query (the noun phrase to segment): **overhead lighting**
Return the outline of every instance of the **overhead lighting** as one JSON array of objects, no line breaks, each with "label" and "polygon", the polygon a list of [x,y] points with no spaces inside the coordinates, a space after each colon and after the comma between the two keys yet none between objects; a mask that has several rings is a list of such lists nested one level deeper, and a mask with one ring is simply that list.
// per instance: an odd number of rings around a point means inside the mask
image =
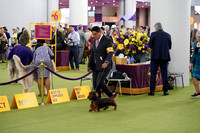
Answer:
[{"label": "overhead lighting", "polygon": [[62,4],[61,2],[60,4]]},{"label": "overhead lighting", "polygon": [[144,6],[141,7],[144,8]]},{"label": "overhead lighting", "polygon": [[97,0],[96,3],[98,2]]},{"label": "overhead lighting", "polygon": [[115,5],[114,3],[113,5]]},{"label": "overhead lighting", "polygon": [[147,2],[146,5],[148,4]]},{"label": "overhead lighting", "polygon": [[90,3],[93,4],[93,2]]},{"label": "overhead lighting", "polygon": [[107,3],[109,3],[108,1]]},{"label": "overhead lighting", "polygon": [[101,4],[104,5],[104,3]]}]

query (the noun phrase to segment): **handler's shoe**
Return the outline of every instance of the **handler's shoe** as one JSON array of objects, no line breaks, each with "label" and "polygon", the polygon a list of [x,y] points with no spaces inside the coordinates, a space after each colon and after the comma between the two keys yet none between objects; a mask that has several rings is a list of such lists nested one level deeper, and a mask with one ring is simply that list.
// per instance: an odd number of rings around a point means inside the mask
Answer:
[{"label": "handler's shoe", "polygon": [[195,92],[193,95],[190,96],[194,98],[195,97],[200,97],[200,93],[196,94]]},{"label": "handler's shoe", "polygon": [[153,92],[148,93],[149,96],[154,96],[156,94]]},{"label": "handler's shoe", "polygon": [[163,92],[165,93],[162,95],[166,96],[170,94],[168,92]]}]

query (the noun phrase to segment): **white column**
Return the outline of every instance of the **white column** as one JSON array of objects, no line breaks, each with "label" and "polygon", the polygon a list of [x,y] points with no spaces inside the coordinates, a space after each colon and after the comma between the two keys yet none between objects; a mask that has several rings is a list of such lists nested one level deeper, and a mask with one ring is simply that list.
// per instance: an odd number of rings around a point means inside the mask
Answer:
[{"label": "white column", "polygon": [[72,25],[76,26],[77,25],[82,24],[83,26],[87,26],[88,24],[88,0],[69,0],[70,15],[68,16],[70,17],[69,20],[69,24]]},{"label": "white column", "polygon": [[58,9],[59,7],[59,1],[57,0],[47,0],[47,22],[53,22],[51,19],[51,12],[56,10],[60,10]]},{"label": "white column", "polygon": [[[125,0],[125,15],[132,14],[134,14],[136,11],[136,0]],[[129,20],[125,21],[125,26],[129,27],[127,28],[133,28],[131,27],[136,26],[136,21],[127,21]]]},{"label": "white column", "polygon": [[[171,56],[171,60],[169,63],[169,71],[172,72],[184,72],[184,82],[185,86],[189,86],[189,59],[190,53],[189,55],[190,43],[190,14],[191,10],[190,6],[191,4],[191,0],[151,0],[151,30],[154,31],[154,27],[153,27],[156,22],[161,22],[163,26],[164,31],[168,32],[171,35],[172,39],[172,48],[170,51]],[[178,77],[178,86],[182,85],[181,84],[181,81]]]},{"label": "white column", "polygon": [[139,26],[146,26],[145,21],[146,23],[146,13],[145,8],[140,8],[139,11]]},{"label": "white column", "polygon": [[120,18],[124,16],[125,12],[125,0],[120,0],[119,7],[119,27],[122,25],[124,25],[124,20],[120,20]]}]

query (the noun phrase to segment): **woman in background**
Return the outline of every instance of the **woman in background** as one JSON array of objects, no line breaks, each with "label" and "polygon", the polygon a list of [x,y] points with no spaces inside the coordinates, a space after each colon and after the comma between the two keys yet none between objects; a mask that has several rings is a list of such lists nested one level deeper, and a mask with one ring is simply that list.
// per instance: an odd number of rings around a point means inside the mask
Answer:
[{"label": "woman in background", "polygon": [[192,97],[196,97],[200,96],[200,92],[199,87],[198,80],[200,80],[200,31],[198,31],[196,35],[197,37],[197,41],[194,42],[194,51],[190,65],[190,71],[193,65],[192,78],[192,79],[196,92],[192,95],[190,96]]},{"label": "woman in background", "polygon": [[[44,64],[49,68],[52,68],[51,59],[54,55],[50,48],[47,46],[43,46],[43,44],[42,43],[38,43],[36,46],[36,48],[33,58],[33,64],[37,66],[41,64],[40,60],[44,60]],[[44,85],[47,90],[47,94],[49,92],[50,88],[50,72],[48,70],[44,69],[43,68],[44,76]],[[39,95],[37,96],[41,96],[41,69],[40,67],[37,71],[38,80],[37,81],[39,91]]]}]

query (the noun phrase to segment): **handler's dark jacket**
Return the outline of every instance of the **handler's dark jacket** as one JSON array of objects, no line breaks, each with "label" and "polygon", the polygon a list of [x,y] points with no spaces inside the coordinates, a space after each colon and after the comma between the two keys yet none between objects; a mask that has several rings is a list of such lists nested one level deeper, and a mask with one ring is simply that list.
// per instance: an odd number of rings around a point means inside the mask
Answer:
[{"label": "handler's dark jacket", "polygon": [[92,70],[101,71],[103,70],[102,65],[105,61],[106,62],[108,63],[108,67],[104,70],[106,71],[109,71],[111,68],[113,52],[114,52],[113,49],[111,39],[110,39],[107,37],[103,35],[99,43],[97,49],[96,46],[96,39],[93,39],[92,44],[92,48],[89,60],[88,67]]}]

